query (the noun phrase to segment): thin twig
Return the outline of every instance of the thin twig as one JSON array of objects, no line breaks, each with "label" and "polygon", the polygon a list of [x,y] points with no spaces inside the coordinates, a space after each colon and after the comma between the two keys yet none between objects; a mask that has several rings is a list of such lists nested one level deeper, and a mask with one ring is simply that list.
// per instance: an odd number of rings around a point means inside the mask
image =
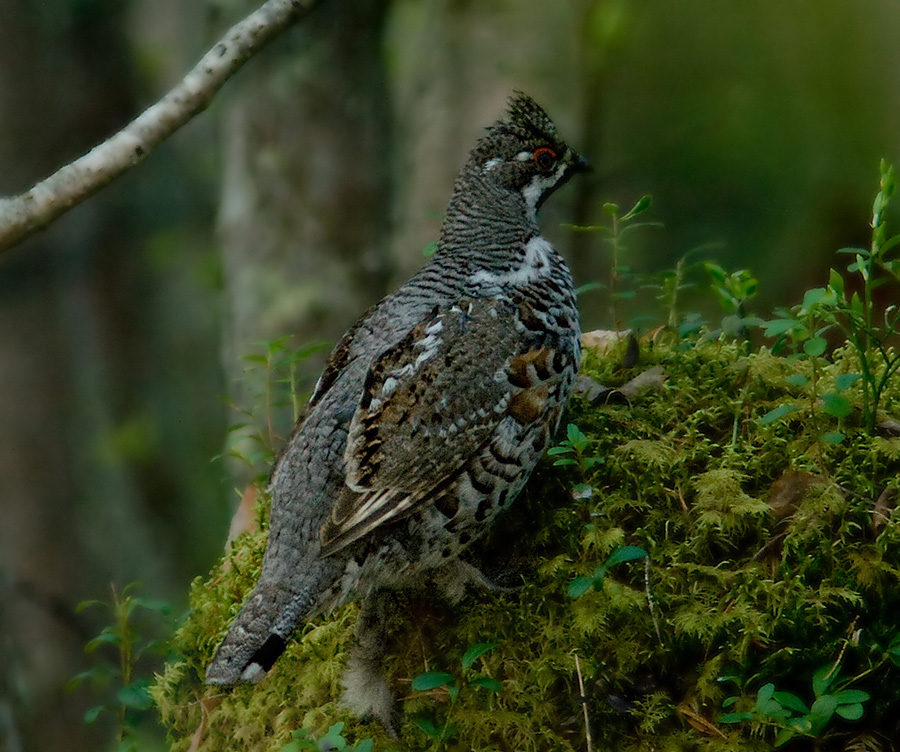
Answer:
[{"label": "thin twig", "polygon": [[649,557],[645,557],[645,590],[650,613],[658,640],[660,645],[663,646],[663,641],[661,636],[661,632],[655,612],[654,603],[650,588],[650,564]]},{"label": "thin twig", "polygon": [[575,660],[581,703],[583,709],[585,728],[587,752],[593,752],[593,748],[589,716],[585,691],[580,665],[579,656],[575,653]]},{"label": "thin twig", "polygon": [[0,252],[10,248],[57,218],[145,159],[153,149],[208,106],[221,87],[249,59],[314,7],[318,0],[268,0],[254,12],[232,27],[173,89],[120,131],[19,196],[0,198]]}]

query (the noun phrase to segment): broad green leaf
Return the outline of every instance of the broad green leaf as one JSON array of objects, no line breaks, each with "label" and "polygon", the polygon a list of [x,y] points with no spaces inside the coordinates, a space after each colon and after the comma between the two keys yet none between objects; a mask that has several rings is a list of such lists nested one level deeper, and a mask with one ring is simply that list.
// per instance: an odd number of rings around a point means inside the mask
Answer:
[{"label": "broad green leaf", "polygon": [[443,735],[445,728],[442,726],[437,726],[430,718],[424,717],[417,717],[413,719],[413,721],[417,727],[425,733],[429,738],[436,739]]},{"label": "broad green leaf", "polygon": [[846,417],[852,411],[852,406],[849,400],[843,395],[834,392],[830,392],[822,395],[822,411],[827,414],[840,418]]},{"label": "broad green leaf", "polygon": [[792,693],[779,691],[773,693],[773,699],[780,703],[783,707],[788,708],[804,715],[809,714],[809,709],[803,701],[796,695]]},{"label": "broad green leaf", "polygon": [[803,351],[808,355],[812,357],[817,357],[823,355],[827,348],[827,341],[821,337],[813,337],[803,343]]},{"label": "broad green leaf", "polygon": [[574,599],[580,597],[593,587],[595,582],[594,578],[578,577],[571,582],[568,588],[568,596]]},{"label": "broad green leaf", "polygon": [[834,432],[828,432],[821,435],[820,438],[824,443],[836,445],[842,443],[845,437],[843,433],[836,431]]},{"label": "broad green leaf", "polygon": [[776,748],[782,746],[793,739],[797,735],[795,731],[789,728],[782,728],[776,736],[774,744]]},{"label": "broad green leaf", "polygon": [[798,406],[791,404],[782,404],[768,412],[759,419],[759,423],[762,425],[767,425],[797,410]]},{"label": "broad green leaf", "polygon": [[637,559],[644,558],[648,556],[647,552],[642,548],[635,546],[624,546],[617,549],[610,555],[605,564],[606,569],[616,564]]},{"label": "broad green leaf", "polygon": [[353,748],[352,748],[354,752],[371,752],[374,748],[374,742],[371,738],[367,738],[356,743]]},{"label": "broad green leaf", "polygon": [[577,297],[591,291],[605,289],[606,285],[602,283],[598,282],[592,282],[578,287],[575,291]]},{"label": "broad green leaf", "polygon": [[413,690],[421,692],[430,690],[447,685],[454,681],[453,675],[445,672],[427,672],[418,675],[413,679],[411,685]]},{"label": "broad green leaf", "polygon": [[342,749],[346,746],[346,741],[342,735],[345,724],[342,722],[338,722],[331,726],[328,730],[325,736],[320,739],[320,743],[325,742],[329,744],[329,748]]},{"label": "broad green leaf", "polygon": [[695,314],[691,314],[679,323],[677,331],[680,338],[684,338],[691,334],[694,334],[702,330],[705,325],[709,322]]},{"label": "broad green leaf", "polygon": [[802,307],[808,311],[823,301],[827,302],[829,298],[829,291],[825,288],[815,288],[805,291]]},{"label": "broad green leaf", "polygon": [[866,702],[870,699],[870,695],[866,692],[862,690],[845,689],[832,694],[840,704],[857,704]]},{"label": "broad green leaf", "polygon": [[263,365],[268,365],[268,360],[267,356],[259,354],[248,354],[241,357],[241,360],[251,363],[255,363]]},{"label": "broad green leaf", "polygon": [[468,682],[468,685],[480,687],[492,692],[500,692],[502,689],[502,683],[496,679],[489,677],[479,677]]},{"label": "broad green leaf", "polygon": [[758,690],[756,703],[756,707],[759,709],[763,705],[767,703],[772,699],[775,690],[774,683],[767,683]]},{"label": "broad green leaf", "polygon": [[95,706],[86,711],[83,717],[83,722],[86,724],[91,724],[95,722],[100,714],[105,708],[101,705]]},{"label": "broad green leaf", "polygon": [[496,648],[499,643],[495,642],[489,643],[479,643],[472,646],[466,651],[462,658],[461,663],[463,671],[468,670],[474,662],[490,651]]},{"label": "broad green leaf", "polygon": [[738,713],[730,713],[720,716],[719,721],[725,724],[746,722],[752,720],[754,717],[753,713],[747,712],[742,712]]},{"label": "broad green leaf", "polygon": [[153,706],[153,702],[146,681],[138,681],[119,689],[117,693],[117,698],[122,705],[138,710],[146,710]]},{"label": "broad green leaf", "polygon": [[835,386],[838,391],[843,391],[853,384],[861,378],[861,374],[855,373],[839,374],[835,379]]},{"label": "broad green leaf", "polygon": [[89,654],[93,652],[99,647],[105,644],[114,644],[118,645],[121,641],[120,636],[110,631],[104,630],[103,632],[87,642],[84,648],[84,652]]},{"label": "broad green leaf", "polygon": [[621,221],[626,221],[631,219],[648,210],[652,203],[652,197],[649,195],[643,195],[636,203],[631,210],[621,217]]},{"label": "broad green leaf", "polygon": [[587,445],[588,440],[584,433],[574,423],[569,423],[567,427],[567,440],[577,449],[583,448]]},{"label": "broad green leaf", "polygon": [[798,387],[805,387],[809,382],[809,378],[804,374],[800,373],[796,373],[789,376],[785,379],[786,383]]},{"label": "broad green leaf", "polygon": [[71,691],[81,685],[84,681],[108,677],[116,671],[108,665],[101,664],[78,674],[70,679],[64,686],[65,691]]},{"label": "broad green leaf", "polygon": [[727,275],[723,267],[713,262],[704,262],[703,267],[711,278],[720,284],[724,284]]},{"label": "broad green leaf", "polygon": [[836,297],[842,300],[844,297],[844,281],[842,275],[834,269],[830,269],[829,288],[832,290]]},{"label": "broad green leaf", "polygon": [[892,640],[887,650],[888,656],[891,661],[895,666],[900,667],[900,635],[896,635]]},{"label": "broad green leaf", "polygon": [[153,599],[136,596],[132,600],[134,607],[139,607],[151,611],[167,615],[171,612],[171,604],[166,601],[159,599]]},{"label": "broad green leaf", "polygon": [[842,704],[836,707],[835,713],[844,719],[854,721],[861,719],[864,714],[864,709],[862,704],[856,703],[851,704]]},{"label": "broad green leaf", "polygon": [[818,668],[814,673],[812,679],[812,686],[814,694],[817,698],[826,694],[828,689],[837,677],[838,672],[834,665],[827,664]]},{"label": "broad green leaf", "polygon": [[812,728],[812,725],[808,716],[792,718],[787,721],[787,726],[796,733],[799,733],[808,735]]},{"label": "broad green leaf", "polygon": [[812,706],[808,717],[812,727],[811,732],[817,735],[825,728],[835,713],[838,706],[837,700],[831,695],[826,694],[817,697]]},{"label": "broad green leaf", "polygon": [[802,327],[801,323],[798,319],[788,318],[780,318],[764,322],[764,336],[769,337],[776,337]]}]

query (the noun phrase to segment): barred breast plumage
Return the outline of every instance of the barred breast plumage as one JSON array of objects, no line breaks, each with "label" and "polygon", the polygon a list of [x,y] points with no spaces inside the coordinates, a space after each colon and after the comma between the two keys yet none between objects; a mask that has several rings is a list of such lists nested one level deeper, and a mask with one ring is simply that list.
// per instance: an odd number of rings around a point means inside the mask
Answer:
[{"label": "barred breast plumage", "polygon": [[372,713],[396,731],[398,711],[380,671],[379,628],[385,616],[384,594],[452,563],[466,547],[489,529],[494,519],[520,492],[556,427],[578,370],[580,333],[571,274],[562,258],[540,234],[535,214],[543,200],[585,161],[563,142],[545,112],[523,93],[512,97],[507,116],[494,124],[472,151],[455,184],[436,253],[416,276],[365,314],[334,349],[307,408],[274,467],[270,483],[272,501],[269,540],[259,583],[229,630],[207,670],[207,683],[229,684],[260,679],[279,656],[299,622],[356,597],[365,602],[357,636],[360,647],[351,661],[345,697],[359,713]]}]

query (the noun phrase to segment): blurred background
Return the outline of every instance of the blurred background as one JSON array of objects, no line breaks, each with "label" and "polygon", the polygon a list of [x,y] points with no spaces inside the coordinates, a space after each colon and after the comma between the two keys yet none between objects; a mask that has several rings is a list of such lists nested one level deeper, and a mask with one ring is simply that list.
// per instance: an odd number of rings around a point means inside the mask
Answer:
[{"label": "blurred background", "polygon": [[[152,637],[163,600],[176,617],[186,606],[189,584],[221,556],[231,517],[247,482],[266,462],[245,463],[229,455],[256,458],[249,429],[228,431],[235,423],[263,422],[275,442],[290,428],[291,408],[260,404],[260,387],[246,372],[273,351],[257,343],[291,335],[286,348],[335,339],[370,305],[416,269],[437,233],[455,173],[482,129],[499,115],[512,88],[527,91],[546,107],[569,142],[591,160],[595,172],[562,188],[541,215],[546,233],[571,262],[578,285],[609,279],[610,253],[600,234],[575,232],[564,225],[609,222],[601,203],[615,200],[625,211],[645,193],[654,197],[647,219],[661,224],[629,235],[620,263],[649,278],[672,269],[681,257],[752,271],[760,287],[748,311],[765,316],[823,282],[840,246],[868,244],[870,204],[877,188],[879,158],[900,164],[900,6],[893,0],[796,0],[792,3],[635,0],[322,0],[321,7],[246,66],[207,110],[132,172],[0,260],[0,751],[114,749],[120,720],[107,711],[86,725],[82,717],[96,706],[125,707],[114,639],[84,647],[114,617],[103,607],[75,608],[139,581]],[[0,5],[0,195],[19,193],[115,131],[169,89],[227,27],[254,7],[244,0],[1,0]],[[614,325],[602,289],[582,295],[584,329]],[[324,352],[293,363],[301,391],[313,383]],[[716,302],[699,287],[684,305],[714,318]],[[649,292],[629,313],[665,320]],[[92,679],[67,691],[68,679],[90,669]],[[163,748],[151,729],[140,749]],[[136,670],[150,677],[154,663],[141,659]]]}]

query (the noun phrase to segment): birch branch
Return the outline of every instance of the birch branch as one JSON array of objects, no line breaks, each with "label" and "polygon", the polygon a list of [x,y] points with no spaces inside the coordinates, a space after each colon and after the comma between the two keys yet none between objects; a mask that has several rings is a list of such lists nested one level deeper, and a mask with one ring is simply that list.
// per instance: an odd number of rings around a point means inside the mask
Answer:
[{"label": "birch branch", "polygon": [[85,154],[18,196],[0,199],[0,252],[7,250],[48,224],[145,159],[153,149],[207,107],[224,83],[254,55],[313,8],[318,0],[268,0],[261,7],[231,28],[201,59],[193,69],[169,92],[120,131]]}]

